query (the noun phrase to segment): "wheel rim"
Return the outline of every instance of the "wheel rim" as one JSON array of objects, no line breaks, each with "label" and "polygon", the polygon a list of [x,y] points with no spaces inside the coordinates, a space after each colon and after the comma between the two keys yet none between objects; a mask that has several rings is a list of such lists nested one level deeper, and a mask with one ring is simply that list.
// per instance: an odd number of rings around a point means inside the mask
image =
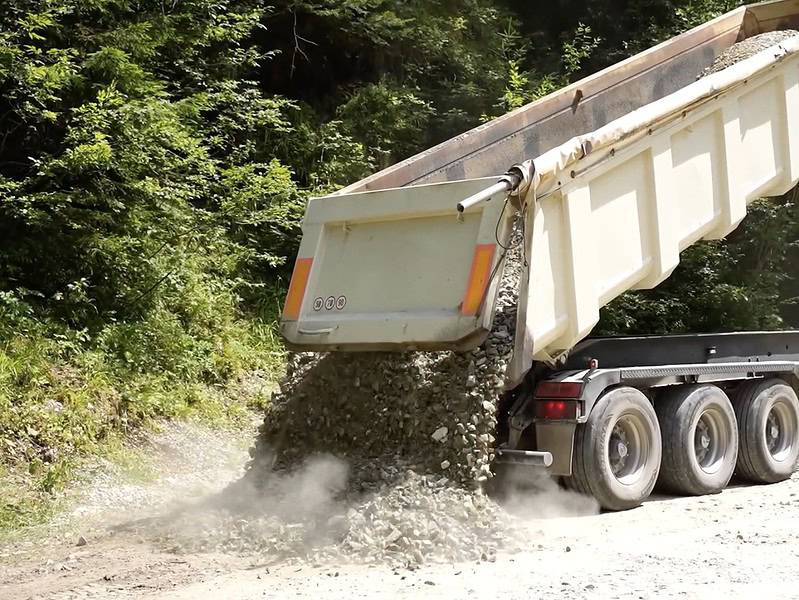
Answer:
[{"label": "wheel rim", "polygon": [[699,467],[708,474],[716,473],[722,466],[731,440],[731,427],[728,420],[722,412],[715,408],[710,408],[701,414],[694,431],[694,452]]},{"label": "wheel rim", "polygon": [[785,460],[792,452],[796,438],[797,426],[796,416],[790,406],[782,401],[777,401],[772,406],[767,416],[764,433],[767,448],[772,458],[776,461]]},{"label": "wheel rim", "polygon": [[636,415],[629,414],[621,416],[614,426],[608,442],[608,458],[613,475],[621,483],[627,485],[635,483],[640,477],[646,466],[651,450],[651,442],[646,425],[642,419]]}]

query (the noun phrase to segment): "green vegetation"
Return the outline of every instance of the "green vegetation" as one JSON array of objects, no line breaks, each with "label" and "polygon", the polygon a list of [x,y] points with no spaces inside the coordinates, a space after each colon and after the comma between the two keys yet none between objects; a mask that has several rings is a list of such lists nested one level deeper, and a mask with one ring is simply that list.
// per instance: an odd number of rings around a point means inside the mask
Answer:
[{"label": "green vegetation", "polygon": [[752,205],[745,221],[730,237],[722,241],[701,243],[683,252],[680,265],[668,280],[653,290],[624,294],[604,309],[601,322],[596,332],[600,334],[647,333],[659,334],[674,333],[769,330],[799,327],[799,274],[796,269],[799,246],[799,217],[797,189],[782,199],[763,200]]},{"label": "green vegetation", "polygon": [[[349,183],[527,102],[732,7],[730,0],[617,0],[523,3],[506,0],[281,0],[265,4],[257,0],[0,0],[0,481],[0,526],[25,524],[43,517],[37,495],[49,496],[68,479],[75,459],[102,451],[117,434],[157,418],[199,413],[217,421],[234,419],[245,408],[265,401],[245,384],[253,373],[266,382],[280,373],[282,352],[274,327],[296,247],[305,199]],[[652,292],[629,294],[604,311],[602,332],[680,331],[799,325],[799,283],[788,266],[797,259],[798,220],[794,200],[759,206],[730,243],[709,243],[685,254],[686,265],[666,285]],[[35,494],[17,497],[7,486]]]}]

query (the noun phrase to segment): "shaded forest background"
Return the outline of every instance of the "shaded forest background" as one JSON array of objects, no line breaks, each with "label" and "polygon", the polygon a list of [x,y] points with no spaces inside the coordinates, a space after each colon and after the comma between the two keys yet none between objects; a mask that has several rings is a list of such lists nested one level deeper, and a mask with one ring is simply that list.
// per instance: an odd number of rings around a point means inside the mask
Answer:
[{"label": "shaded forest background", "polygon": [[[97,449],[108,437],[155,416],[175,416],[194,410],[225,416],[236,406],[261,403],[262,394],[249,392],[253,376],[267,382],[280,370],[282,353],[273,329],[299,239],[299,226],[306,198],[334,190],[637,52],[739,4],[728,0],[613,0],[529,2],[506,0],[136,0],[0,0],[0,466],[0,477],[22,466],[43,492],[58,489],[74,457]],[[675,332],[798,327],[796,260],[799,223],[794,199],[757,204],[745,224],[728,241],[701,245],[683,254],[683,265],[668,282],[653,292],[627,294],[602,313],[601,333]],[[6,505],[7,514],[20,515],[20,507]]]}]

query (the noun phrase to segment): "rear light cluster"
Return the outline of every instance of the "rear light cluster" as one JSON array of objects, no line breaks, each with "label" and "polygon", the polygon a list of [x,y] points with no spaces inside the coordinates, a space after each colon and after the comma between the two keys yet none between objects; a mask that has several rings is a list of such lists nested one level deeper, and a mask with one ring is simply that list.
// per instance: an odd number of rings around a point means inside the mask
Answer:
[{"label": "rear light cluster", "polygon": [[576,420],[580,415],[579,399],[582,393],[582,383],[545,381],[538,385],[535,392],[536,406],[536,418],[546,420]]}]

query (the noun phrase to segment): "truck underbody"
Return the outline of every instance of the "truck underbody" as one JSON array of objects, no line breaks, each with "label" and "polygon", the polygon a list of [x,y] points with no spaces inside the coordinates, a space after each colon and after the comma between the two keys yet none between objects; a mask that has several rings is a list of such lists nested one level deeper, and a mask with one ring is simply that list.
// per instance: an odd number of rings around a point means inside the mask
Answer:
[{"label": "truck underbody", "polygon": [[[546,468],[553,474],[572,479],[575,475],[575,457],[586,451],[584,446],[598,443],[591,435],[578,435],[592,420],[601,421],[602,415],[591,418],[596,404],[615,390],[631,390],[639,392],[657,413],[660,432],[669,431],[673,439],[663,439],[661,443],[693,448],[700,473],[712,474],[703,466],[701,458],[711,450],[718,454],[709,469],[716,469],[718,460],[726,455],[737,456],[741,444],[744,452],[755,453],[767,466],[764,472],[751,471],[742,476],[760,482],[774,480],[773,463],[785,463],[784,476],[790,476],[799,450],[799,430],[790,397],[775,406],[735,407],[753,413],[748,420],[761,424],[749,432],[747,423],[737,423],[739,436],[730,435],[736,421],[725,419],[721,410],[716,421],[703,426],[699,413],[700,434],[696,434],[697,425],[674,429],[672,421],[680,417],[658,410],[660,403],[701,390],[714,393],[722,406],[726,398],[732,406],[745,404],[746,393],[755,384],[767,390],[783,384],[796,393],[799,389],[799,331],[765,332],[629,337],[590,338],[579,344],[557,371],[543,364],[536,364],[522,385],[505,395],[500,405],[498,462]],[[632,470],[645,468],[644,449],[656,443],[654,431],[633,427],[632,436],[621,427],[611,431],[601,442],[608,450],[595,458],[607,459],[611,475],[628,466],[627,460],[639,460]],[[624,508],[637,503],[616,499],[618,503],[606,502],[606,508]],[[686,435],[701,435],[696,444],[681,438]],[[692,493],[690,489],[678,487],[674,491]]]}]

